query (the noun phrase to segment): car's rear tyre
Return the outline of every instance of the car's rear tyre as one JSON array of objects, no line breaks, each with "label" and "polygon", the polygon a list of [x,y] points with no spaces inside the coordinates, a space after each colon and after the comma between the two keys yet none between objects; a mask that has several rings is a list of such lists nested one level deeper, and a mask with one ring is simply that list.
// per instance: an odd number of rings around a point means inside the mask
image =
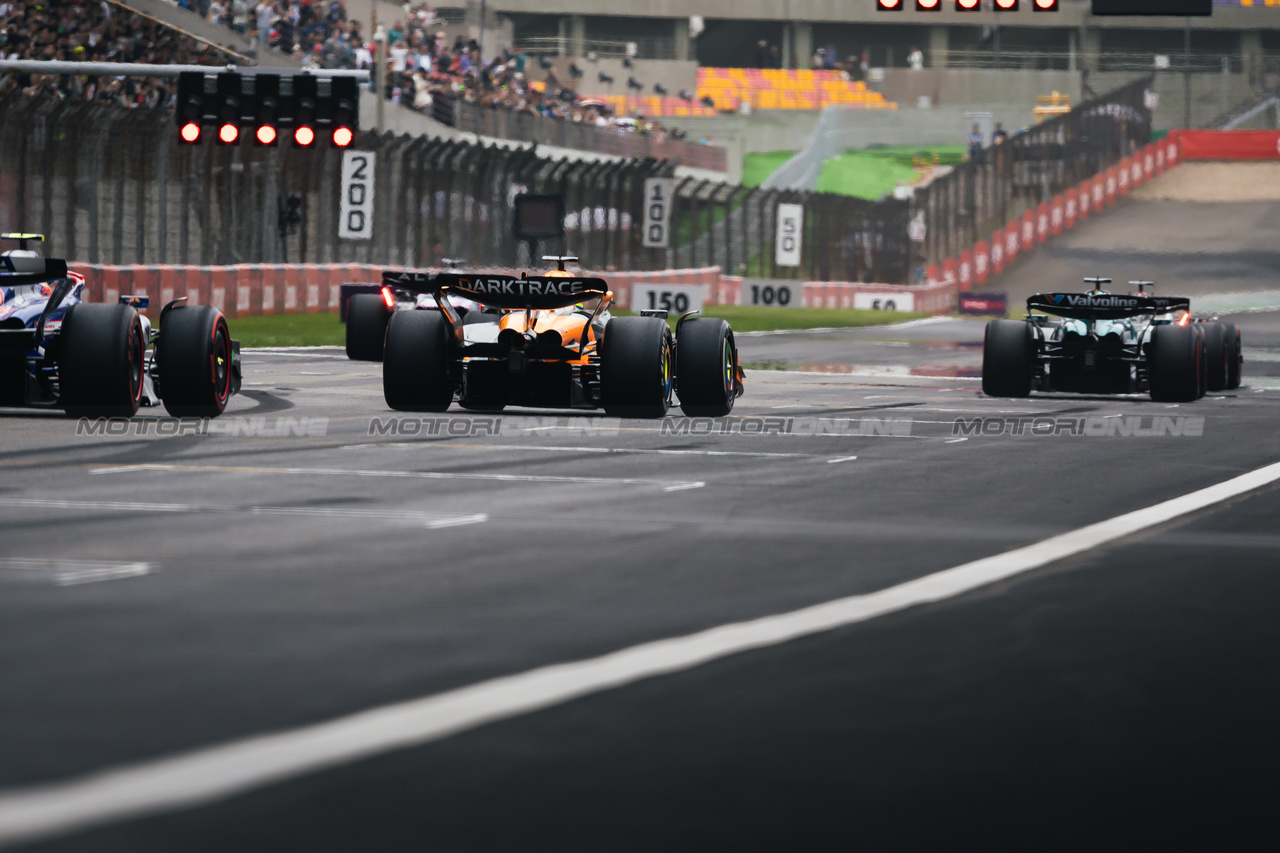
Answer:
[{"label": "car's rear tyre", "polygon": [[672,372],[673,348],[671,332],[665,320],[655,317],[623,317],[611,319],[604,329],[601,353],[601,381],[604,407],[607,414],[618,417],[653,418],[662,417],[670,408],[672,396]]},{"label": "car's rear tyre", "polygon": [[67,309],[59,336],[59,364],[60,402],[69,415],[77,417],[129,417],[136,413],[141,401],[146,344],[140,319],[134,307],[118,304],[80,304]]},{"label": "car's rear tyre", "polygon": [[1226,389],[1232,390],[1239,388],[1241,383],[1243,358],[1241,336],[1238,328],[1234,324],[1228,323],[1224,325],[1226,331],[1227,345],[1227,367],[1228,379]]},{"label": "car's rear tyre", "polygon": [[1206,390],[1215,392],[1224,390],[1228,385],[1229,349],[1227,328],[1223,323],[1207,323],[1202,325],[1205,337],[1206,379]]},{"label": "car's rear tyre", "polygon": [[178,305],[163,314],[155,355],[159,381],[159,391],[165,408],[173,417],[215,417],[224,411],[232,392],[233,380],[232,344],[224,315],[214,306]]},{"label": "car's rear tyre", "polygon": [[441,412],[448,409],[453,399],[453,389],[449,379],[449,362],[451,355],[450,326],[440,311],[394,311],[387,326],[383,363],[384,399],[393,410]]},{"label": "car's rear tyre", "polygon": [[351,297],[348,303],[346,331],[346,355],[352,360],[379,362],[383,361],[383,352],[386,330],[392,311],[380,296],[372,294],[356,294]]},{"label": "car's rear tyre", "polygon": [[680,325],[676,349],[676,384],[681,409],[686,415],[718,417],[728,415],[732,410],[735,400],[735,385],[737,366],[737,352],[731,328],[723,319],[702,317],[688,319]]},{"label": "car's rear tyre", "polygon": [[1192,326],[1163,325],[1153,328],[1151,341],[1147,344],[1151,399],[1162,402],[1189,402],[1199,398],[1203,359],[1202,335]]},{"label": "car's rear tyre", "polygon": [[1029,325],[1026,321],[1014,320],[994,320],[987,323],[984,339],[982,378],[982,389],[985,394],[996,397],[1027,397],[1031,391],[1035,353],[1035,345]]}]

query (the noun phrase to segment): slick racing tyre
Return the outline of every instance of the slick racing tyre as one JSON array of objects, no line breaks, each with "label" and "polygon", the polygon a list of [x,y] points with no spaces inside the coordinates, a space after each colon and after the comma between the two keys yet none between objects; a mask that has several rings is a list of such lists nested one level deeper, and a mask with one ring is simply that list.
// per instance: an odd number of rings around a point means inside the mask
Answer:
[{"label": "slick racing tyre", "polygon": [[352,360],[379,362],[383,361],[383,349],[386,330],[392,311],[380,296],[372,294],[356,294],[351,297],[348,303],[346,330],[346,355]]},{"label": "slick racing tyre", "polygon": [[1240,332],[1234,324],[1225,324],[1227,343],[1227,366],[1228,376],[1227,389],[1238,389],[1241,383],[1243,358]]},{"label": "slick racing tyre", "polygon": [[155,355],[159,381],[159,392],[166,410],[174,417],[215,417],[224,411],[233,390],[233,367],[232,344],[224,315],[214,306],[177,305],[163,313]]},{"label": "slick racing tyre", "polygon": [[611,319],[604,329],[601,358],[601,381],[604,407],[607,414],[616,417],[655,418],[664,416],[670,408],[672,397],[673,342],[671,332],[665,320],[655,317],[623,317]]},{"label": "slick racing tyre", "polygon": [[982,378],[982,387],[985,394],[995,397],[1027,397],[1031,390],[1035,350],[1030,325],[1024,320],[994,320],[987,323],[984,339]]},{"label": "slick racing tyre", "polygon": [[1198,399],[1203,361],[1202,336],[1197,329],[1191,326],[1163,325],[1153,328],[1151,339],[1147,345],[1151,399],[1162,402],[1189,402]]},{"label": "slick racing tyre", "polygon": [[1228,340],[1228,332],[1224,323],[1207,323],[1202,326],[1205,337],[1206,381],[1207,390],[1217,392],[1227,388],[1229,381],[1229,354],[1233,349]]},{"label": "slick racing tyre", "polygon": [[453,399],[453,390],[449,380],[449,363],[451,348],[449,324],[439,311],[394,311],[387,326],[383,365],[384,399],[393,410],[441,412],[448,409]]},{"label": "slick racing tyre", "polygon": [[681,408],[685,415],[718,417],[728,415],[732,410],[736,396],[735,391],[737,356],[732,330],[727,322],[720,318],[690,318],[679,325],[679,337],[676,343],[676,385]]},{"label": "slick racing tyre", "polygon": [[117,304],[90,304],[80,303],[67,310],[59,337],[61,350],[59,358],[60,402],[69,415],[77,417],[129,417],[136,413],[141,401],[146,344],[140,319],[134,307]]}]

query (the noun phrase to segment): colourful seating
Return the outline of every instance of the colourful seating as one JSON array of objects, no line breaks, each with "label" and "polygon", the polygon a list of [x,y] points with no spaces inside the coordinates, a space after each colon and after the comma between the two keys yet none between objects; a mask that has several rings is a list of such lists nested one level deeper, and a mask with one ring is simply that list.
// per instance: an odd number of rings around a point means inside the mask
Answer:
[{"label": "colourful seating", "polygon": [[[612,95],[592,95],[609,104],[617,114],[632,115],[642,111],[646,116],[707,116],[722,112],[738,112],[746,106],[754,110],[813,110],[836,104],[863,109],[897,109],[898,105],[885,99],[880,93],[869,90],[864,82],[843,79],[839,72],[797,69],[699,68],[697,76],[696,100],[690,101],[675,97]],[[714,106],[709,108],[701,101],[708,97]]]}]

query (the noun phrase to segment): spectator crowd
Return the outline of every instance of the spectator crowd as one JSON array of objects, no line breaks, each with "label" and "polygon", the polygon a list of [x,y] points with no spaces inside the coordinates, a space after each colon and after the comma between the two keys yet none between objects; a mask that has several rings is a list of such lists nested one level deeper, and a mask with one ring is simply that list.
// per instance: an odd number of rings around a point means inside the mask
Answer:
[{"label": "spectator crowd", "polygon": [[[477,41],[458,36],[450,40],[427,5],[404,5],[404,18],[387,29],[383,98],[453,124],[457,102],[634,133],[669,135],[660,125],[640,115],[615,116],[606,102],[579,96],[574,75],[561,81],[549,61],[512,47],[485,58]],[[6,58],[46,60],[224,65],[230,61],[222,49],[182,34],[162,23],[101,0],[0,0],[0,50]],[[283,49],[308,67],[328,69],[373,69],[376,48],[358,22],[349,19],[343,0],[261,0],[253,6],[249,0],[175,0],[180,5],[257,41],[264,49]],[[31,96],[46,92],[83,101],[110,101],[127,107],[171,103],[173,82],[157,78],[17,74],[0,76],[0,90],[20,86]]]},{"label": "spectator crowd", "polygon": [[[0,0],[0,51],[6,59],[97,62],[206,64],[219,65],[229,61],[219,48],[184,35],[162,24],[99,0]],[[0,92],[18,86],[31,95],[46,93],[78,100],[112,102],[128,107],[165,104],[173,96],[169,82],[155,78],[118,77],[112,78],[79,77],[71,75],[17,74],[0,76]]]},{"label": "spectator crowd", "polygon": [[[386,49],[383,98],[453,124],[456,102],[617,129],[623,132],[666,133],[659,125],[640,116],[616,117],[603,102],[577,95],[574,79],[561,81],[547,63],[516,48],[503,48],[496,56],[483,57],[477,40],[457,36],[450,40],[445,30],[436,26],[436,12],[425,3],[403,5],[404,16],[385,31]],[[254,6],[247,0],[178,0],[179,4],[253,39],[264,47],[283,50],[309,67],[328,69],[374,69],[375,46],[359,21],[349,20],[343,0],[261,0]],[[535,72],[544,79],[533,82]]]}]

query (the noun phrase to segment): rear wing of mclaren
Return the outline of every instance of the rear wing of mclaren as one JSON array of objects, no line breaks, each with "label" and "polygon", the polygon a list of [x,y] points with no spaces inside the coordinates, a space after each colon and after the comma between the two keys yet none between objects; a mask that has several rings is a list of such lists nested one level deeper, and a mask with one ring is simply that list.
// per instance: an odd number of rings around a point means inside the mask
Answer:
[{"label": "rear wing of mclaren", "polygon": [[1030,296],[1027,301],[1028,309],[1073,319],[1092,320],[1110,320],[1162,313],[1176,309],[1160,307],[1164,304],[1179,301],[1175,298],[1104,294],[1076,293],[1047,293]]},{"label": "rear wing of mclaren", "polygon": [[382,286],[429,295],[440,301],[447,295],[455,295],[497,308],[542,310],[560,308],[607,295],[610,290],[603,279],[572,276],[565,277],[494,274],[463,274],[451,272],[430,273],[422,272],[383,273]]}]

